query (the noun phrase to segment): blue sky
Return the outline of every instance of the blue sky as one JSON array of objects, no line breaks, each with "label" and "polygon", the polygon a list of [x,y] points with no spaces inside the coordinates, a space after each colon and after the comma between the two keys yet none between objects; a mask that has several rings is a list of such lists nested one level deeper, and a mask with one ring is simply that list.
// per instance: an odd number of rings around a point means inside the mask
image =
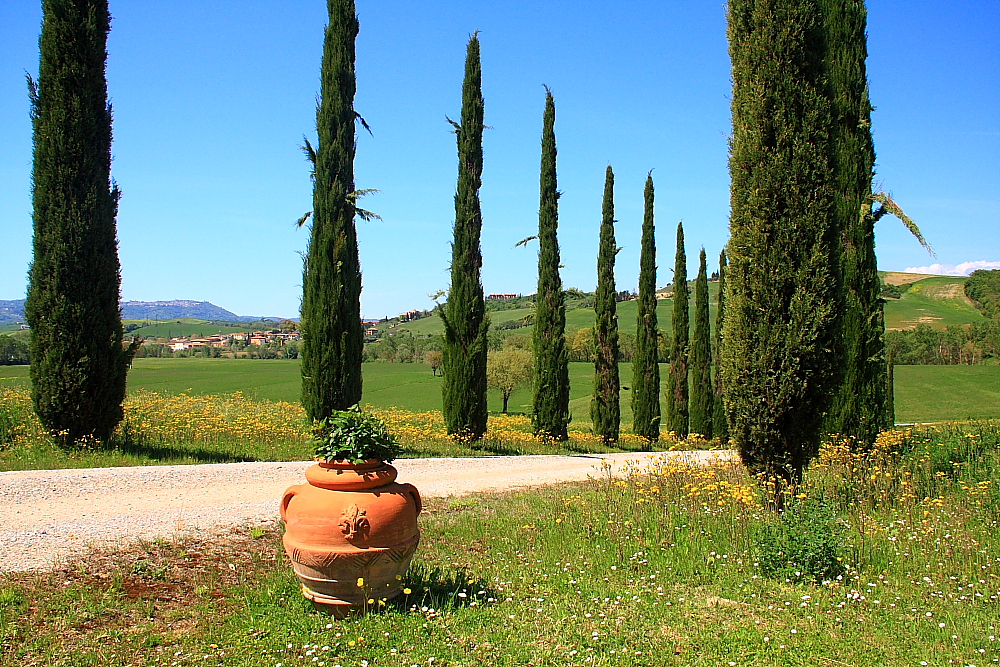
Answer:
[{"label": "blue sky", "polygon": [[[483,209],[484,286],[487,292],[534,292],[537,249],[513,246],[536,230],[543,83],[552,87],[556,100],[561,199],[560,228],[564,284],[593,290],[604,171],[609,162],[615,169],[619,289],[636,286],[644,177],[654,169],[660,285],[670,282],[676,223],[684,220],[690,276],[702,245],[713,263],[728,235],[729,68],[723,2],[359,2],[357,107],[374,131],[358,135],[357,187],[381,189],[362,204],[385,220],[358,224],[364,277],[363,314],[371,318],[432,305],[427,295],[447,287],[456,167],[455,143],[444,116],[458,117],[465,45],[471,31],[481,31],[486,122]],[[115,112],[114,175],[123,192],[118,222],[124,300],[209,299],[241,315],[297,316],[306,233],[292,223],[312,205],[309,168],[298,148],[304,134],[313,135],[325,2],[113,1],[107,78]],[[906,209],[938,252],[933,259],[891,218],[877,226],[879,267],[893,271],[939,264],[937,271],[1000,259],[1000,17],[993,2],[872,2],[869,12],[869,72],[879,183]],[[24,72],[37,72],[40,3],[11,0],[0,7],[0,299],[22,298],[31,250],[30,194],[31,138]]]}]

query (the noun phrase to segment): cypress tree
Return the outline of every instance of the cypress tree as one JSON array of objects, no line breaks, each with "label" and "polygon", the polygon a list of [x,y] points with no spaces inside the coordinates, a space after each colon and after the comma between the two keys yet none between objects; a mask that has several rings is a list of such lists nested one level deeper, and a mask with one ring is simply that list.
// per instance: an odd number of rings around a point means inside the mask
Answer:
[{"label": "cypress tree", "polygon": [[842,268],[846,303],[844,326],[845,349],[844,380],[837,394],[826,425],[827,430],[853,437],[858,446],[870,448],[886,420],[887,364],[883,340],[884,314],[875,251],[874,218],[870,209],[875,157],[871,128],[871,106],[868,93],[866,69],[867,48],[865,4],[863,0],[823,0],[828,49],[827,68],[832,98],[835,206],[838,223],[843,230]]},{"label": "cypress tree", "polygon": [[690,432],[699,434],[708,440],[713,438],[713,412],[714,396],[711,377],[712,365],[711,340],[708,285],[705,251],[703,247],[700,252],[700,264],[695,286],[695,309],[693,333],[690,355],[691,383],[690,396]]},{"label": "cypress tree", "polygon": [[590,408],[593,432],[607,444],[617,442],[620,428],[620,387],[618,363],[619,347],[616,307],[616,294],[614,267],[617,248],[614,233],[614,176],[610,164],[606,170],[606,178],[603,201],[598,262],[598,279],[595,297],[595,312],[596,318],[594,330],[595,351],[595,371],[594,392]]},{"label": "cypress tree", "polygon": [[307,141],[306,147],[314,164],[313,220],[303,276],[303,295],[301,307],[302,404],[311,419],[320,419],[359,403],[362,393],[361,367],[363,344],[360,304],[361,274],[355,223],[357,193],[354,180],[355,122],[358,117],[353,106],[356,88],[355,69],[355,42],[359,28],[353,0],[328,0],[329,24],[326,28],[321,73],[321,93],[316,115],[318,144],[314,152]]},{"label": "cypress tree", "polygon": [[833,206],[830,146],[830,106],[824,72],[824,32],[817,0],[731,0],[728,6],[728,38],[732,64],[731,215],[723,347],[723,370],[730,435],[749,470],[775,481],[775,504],[781,507],[785,485],[799,482],[805,465],[817,453],[823,417],[840,382],[843,324],[840,267],[840,230]]},{"label": "cypress tree", "polygon": [[688,363],[689,331],[689,290],[686,274],[686,256],[682,223],[678,223],[674,275],[672,323],[672,335],[670,353],[670,366],[668,378],[667,407],[668,428],[679,439],[687,438],[689,430],[689,394]]},{"label": "cypress tree", "polygon": [[540,177],[538,281],[533,339],[535,361],[533,430],[537,436],[564,442],[568,437],[569,401],[568,353],[566,348],[564,299],[559,272],[560,256],[557,237],[558,217],[558,199],[556,163],[557,153],[554,129],[555,117],[554,97],[546,87],[546,99],[543,117],[542,150]]},{"label": "cypress tree", "polygon": [[887,372],[885,421],[883,425],[883,429],[892,429],[895,425],[894,392],[894,356],[891,350],[887,353]]},{"label": "cypress tree", "polygon": [[38,81],[29,78],[34,151],[32,183],[34,237],[25,313],[33,334],[30,343],[32,394],[35,411],[46,428],[60,432],[66,444],[88,435],[106,441],[122,418],[128,365],[138,343],[123,349],[123,329],[119,304],[120,266],[117,249],[116,218],[120,191],[111,181],[112,108],[108,101],[105,72],[107,39],[111,19],[106,0],[44,0]]},{"label": "cypress tree", "polygon": [[483,164],[482,142],[484,106],[481,90],[480,46],[477,34],[473,34],[468,43],[462,96],[461,124],[451,121],[457,137],[459,164],[455,204],[454,238],[452,246],[451,283],[447,302],[441,312],[445,328],[443,351],[443,411],[447,432],[452,435],[475,440],[485,434],[487,426],[487,332],[489,327],[480,275],[482,264],[480,241],[482,221],[479,194]]},{"label": "cypress tree", "polygon": [[642,229],[638,299],[636,350],[633,363],[632,394],[633,429],[636,434],[652,443],[659,439],[661,414],[660,407],[660,381],[658,359],[658,333],[656,287],[656,261],[654,211],[654,190],[653,181],[650,173],[646,180],[644,192],[644,217]]},{"label": "cypress tree", "polygon": [[714,384],[715,396],[713,403],[713,435],[723,446],[729,442],[729,432],[725,409],[723,375],[721,371],[721,351],[723,344],[722,334],[724,327],[727,260],[725,248],[720,253],[719,266],[718,303],[715,327],[715,354],[713,358],[714,366],[713,380]]}]

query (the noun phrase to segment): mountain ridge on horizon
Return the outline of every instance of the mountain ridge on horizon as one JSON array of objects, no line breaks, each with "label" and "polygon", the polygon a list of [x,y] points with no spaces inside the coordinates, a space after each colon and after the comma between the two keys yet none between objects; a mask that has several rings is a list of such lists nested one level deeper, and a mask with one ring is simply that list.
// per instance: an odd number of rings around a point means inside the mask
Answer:
[{"label": "mountain ridge on horizon", "polygon": [[[279,321],[286,318],[263,316],[241,316],[210,302],[184,299],[159,301],[126,301],[121,304],[123,320],[165,320],[186,318],[236,322]],[[24,321],[24,299],[17,300],[0,300],[0,324],[15,324]]]}]

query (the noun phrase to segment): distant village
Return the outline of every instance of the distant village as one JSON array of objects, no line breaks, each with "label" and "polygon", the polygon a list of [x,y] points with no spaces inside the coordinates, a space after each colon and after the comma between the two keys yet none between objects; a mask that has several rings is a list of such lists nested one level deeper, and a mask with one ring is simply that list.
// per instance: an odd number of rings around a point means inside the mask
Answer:
[{"label": "distant village", "polygon": [[183,351],[197,351],[206,347],[217,348],[230,347],[234,344],[246,346],[252,345],[261,346],[273,344],[284,345],[291,341],[301,340],[299,330],[287,331],[275,329],[274,330],[215,334],[204,338],[174,337],[165,343],[150,341],[146,344],[157,344],[164,345],[174,352]]}]

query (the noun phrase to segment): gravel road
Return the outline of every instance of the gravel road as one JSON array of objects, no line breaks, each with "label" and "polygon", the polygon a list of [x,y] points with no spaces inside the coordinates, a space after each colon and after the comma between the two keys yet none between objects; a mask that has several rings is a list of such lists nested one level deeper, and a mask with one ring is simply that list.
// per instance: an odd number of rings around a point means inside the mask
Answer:
[{"label": "gravel road", "polygon": [[[287,486],[305,482],[304,470],[313,462],[246,463],[0,472],[0,572],[45,569],[87,550],[87,546],[143,539],[168,538],[192,532],[219,531],[228,527],[270,524],[278,517],[278,501]],[[602,459],[607,461],[616,474],[628,460],[643,466],[654,458],[669,456],[702,463],[732,458],[732,452],[675,452],[668,454],[609,454],[605,455],[403,459],[394,462],[400,481],[414,483],[424,497],[441,497],[576,481],[600,475]]]}]

